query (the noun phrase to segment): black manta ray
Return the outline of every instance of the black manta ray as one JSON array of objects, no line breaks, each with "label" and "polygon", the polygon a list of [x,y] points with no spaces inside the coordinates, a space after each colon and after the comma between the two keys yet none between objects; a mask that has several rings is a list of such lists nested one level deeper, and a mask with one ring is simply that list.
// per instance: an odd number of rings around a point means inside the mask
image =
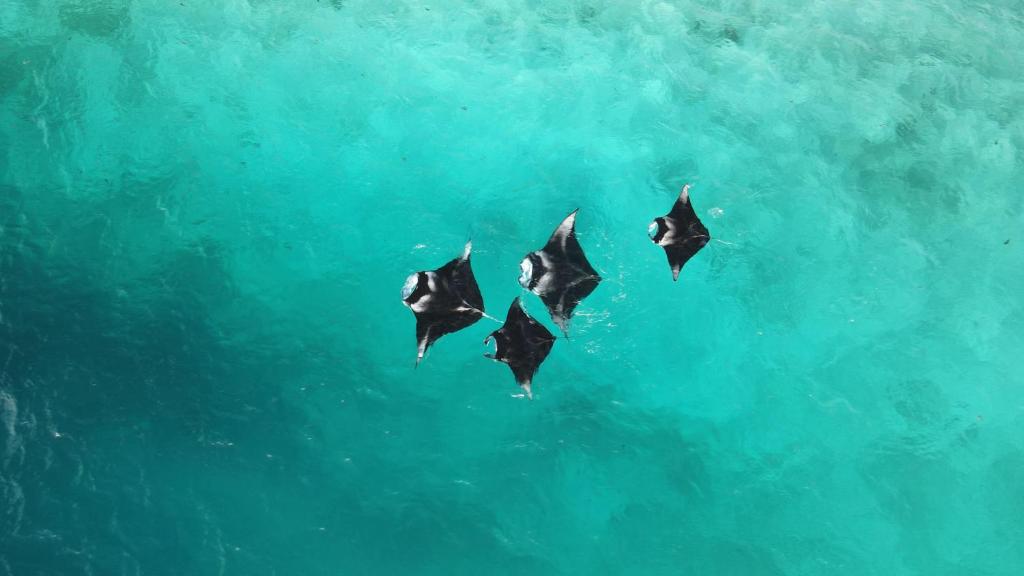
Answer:
[{"label": "black manta ray", "polygon": [[493,332],[483,341],[486,345],[493,339],[496,345],[495,354],[484,354],[488,358],[505,363],[510,367],[517,382],[525,392],[528,398],[532,399],[531,383],[533,377],[540,365],[547,357],[556,339],[549,330],[526,313],[517,297],[511,304],[504,324],[500,329]]},{"label": "black manta ray", "polygon": [[416,336],[418,345],[417,366],[429,347],[441,337],[472,325],[484,315],[484,303],[470,264],[470,255],[472,243],[468,242],[461,257],[454,259],[436,270],[416,272],[408,277],[402,291],[403,303],[413,311],[416,317]]},{"label": "black manta ray", "polygon": [[519,281],[521,285],[539,296],[547,307],[552,319],[567,336],[568,322],[576,306],[585,298],[594,291],[601,279],[586,258],[575,234],[575,224],[577,210],[567,216],[553,233],[545,246],[540,250],[532,252],[523,259],[520,265],[522,271]]},{"label": "black manta ray", "polygon": [[673,281],[677,280],[683,265],[710,241],[709,232],[696,215],[688,194],[690,185],[686,184],[671,210],[666,216],[656,218],[649,226],[648,233],[652,240],[665,250],[673,275]]}]

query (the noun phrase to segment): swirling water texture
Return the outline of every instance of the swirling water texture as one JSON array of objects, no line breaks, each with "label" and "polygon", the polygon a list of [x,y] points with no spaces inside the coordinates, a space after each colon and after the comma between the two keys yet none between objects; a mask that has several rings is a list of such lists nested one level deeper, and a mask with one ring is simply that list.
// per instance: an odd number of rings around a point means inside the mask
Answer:
[{"label": "swirling water texture", "polygon": [[[1024,172],[1024,11],[1016,1],[689,1],[387,0],[60,1],[0,0],[0,574],[1012,574],[1024,573],[1024,310]],[[412,317],[397,301],[404,275],[451,259],[470,235],[487,308],[497,317],[517,294],[517,265],[570,209],[579,207],[580,240],[607,281],[589,298],[537,377],[534,402],[518,400],[508,370],[481,358],[486,321],[442,340],[415,371]],[[666,211],[682,181],[694,181],[693,200],[716,239],[673,285],[663,254],[644,237],[649,220]],[[526,297],[528,310],[543,318],[540,301]]]}]

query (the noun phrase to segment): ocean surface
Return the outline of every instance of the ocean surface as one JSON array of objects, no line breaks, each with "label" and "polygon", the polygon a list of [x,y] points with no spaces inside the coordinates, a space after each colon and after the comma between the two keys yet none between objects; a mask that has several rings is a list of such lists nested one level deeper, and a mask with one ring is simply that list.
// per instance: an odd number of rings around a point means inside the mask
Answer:
[{"label": "ocean surface", "polygon": [[[1024,573],[1024,5],[1018,0],[708,1],[594,0],[0,0],[0,576],[73,575],[825,575],[1018,576]],[[483,338],[499,325],[488,319],[438,341],[418,369],[413,316],[399,296],[408,274],[441,266],[473,239],[473,265],[489,315],[502,319],[513,298],[557,334],[540,300],[518,286],[519,264],[576,207],[578,238],[604,281],[582,305],[533,381],[534,400],[523,399],[508,368],[484,358]],[[696,211],[715,239],[672,281],[665,255],[645,234],[688,181]]]}]

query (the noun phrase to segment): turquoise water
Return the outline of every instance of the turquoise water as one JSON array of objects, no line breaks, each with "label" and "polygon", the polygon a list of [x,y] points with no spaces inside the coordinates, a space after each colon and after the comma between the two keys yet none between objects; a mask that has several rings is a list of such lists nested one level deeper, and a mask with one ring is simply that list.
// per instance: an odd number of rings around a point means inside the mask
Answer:
[{"label": "turquoise water", "polygon": [[[1019,575],[1024,572],[1024,64],[1024,9],[1017,0],[946,1],[341,0],[88,1],[0,0],[0,575],[367,574]],[[514,297],[557,334],[539,299],[518,287],[519,262],[575,207],[580,241],[605,280],[577,311],[568,340],[560,339],[533,382],[534,401],[522,399],[507,367],[483,359],[482,339],[499,325],[487,319],[439,341],[417,370],[413,316],[399,301],[406,275],[448,262],[471,236],[474,268],[489,314],[501,318]],[[673,284],[664,253],[645,234],[651,218],[666,213],[683,182],[714,239]]]}]

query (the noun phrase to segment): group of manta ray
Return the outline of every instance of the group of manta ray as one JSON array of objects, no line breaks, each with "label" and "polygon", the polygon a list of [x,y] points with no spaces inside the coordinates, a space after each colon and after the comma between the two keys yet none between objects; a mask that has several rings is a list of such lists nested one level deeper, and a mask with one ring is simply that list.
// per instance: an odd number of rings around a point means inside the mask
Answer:
[{"label": "group of manta ray", "polygon": [[[430,346],[443,336],[466,328],[485,316],[484,302],[470,264],[471,242],[466,244],[463,254],[435,270],[415,272],[408,277],[402,291],[403,302],[415,314],[418,349],[416,364],[420,363]],[[576,236],[575,227],[577,210],[568,215],[555,230],[543,248],[530,253],[521,261],[519,282],[522,287],[539,296],[547,308],[553,322],[568,336],[569,321],[577,305],[595,290],[602,279],[588,261]],[[503,325],[484,339],[485,346],[495,341],[495,352],[484,357],[507,364],[527,397],[532,399],[531,383],[534,375],[553,347],[555,336],[543,325],[528,314],[517,296],[512,302]],[[688,183],[683,188],[669,213],[652,221],[648,228],[648,236],[665,251],[675,281],[685,263],[710,241],[709,232],[699,219],[690,201]]]}]

